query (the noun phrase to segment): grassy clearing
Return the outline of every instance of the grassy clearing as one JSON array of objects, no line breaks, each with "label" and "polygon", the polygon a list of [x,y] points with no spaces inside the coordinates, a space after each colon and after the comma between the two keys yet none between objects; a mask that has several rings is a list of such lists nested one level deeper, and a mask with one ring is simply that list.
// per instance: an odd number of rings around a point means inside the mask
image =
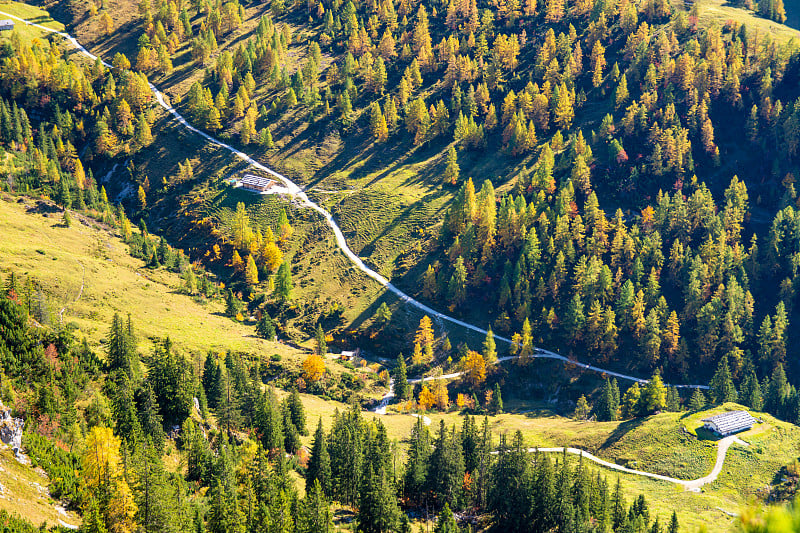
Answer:
[{"label": "grassy clearing", "polygon": [[[14,2],[7,0],[0,0],[0,11],[25,19],[30,20],[40,25],[60,31],[63,31],[65,27],[62,23],[53,19],[48,12],[40,8],[18,2]],[[34,39],[52,39],[58,46],[64,41],[61,37],[51,35],[39,29],[14,20],[15,26],[13,32],[3,32],[0,36],[0,43],[8,42],[14,34],[18,35],[22,41],[30,41]],[[7,18],[1,15],[0,18]]]},{"label": "grassy clearing", "polygon": [[[296,357],[296,349],[255,338],[253,326],[238,323],[223,316],[224,302],[195,299],[176,291],[182,282],[178,275],[160,270],[154,271],[144,268],[142,262],[128,255],[127,246],[112,232],[92,221],[80,221],[76,214],[72,228],[63,227],[61,213],[36,213],[34,200],[26,200],[20,203],[12,197],[0,202],[0,226],[4,228],[4,237],[0,243],[0,270],[35,276],[42,285],[56,320],[58,312],[65,305],[63,324],[74,322],[93,345],[99,344],[104,338],[114,313],[130,313],[145,350],[151,340],[170,336],[174,343],[183,349],[202,356],[208,350],[224,351],[229,349],[258,354],[279,354],[285,357]],[[75,302],[83,281],[84,287],[80,299]]]},{"label": "grassy clearing", "polygon": [[[28,20],[46,27],[61,31],[64,31],[64,24],[53,19],[47,11],[38,7],[23,3],[7,0],[0,0],[0,11]],[[28,28],[23,24],[15,21],[15,29],[22,32]],[[31,29],[31,35],[35,36],[40,30]]]},{"label": "grassy clearing", "polygon": [[[762,421],[749,430],[738,434],[738,437],[748,443],[747,447],[735,445],[729,449],[725,465],[717,481],[712,484],[710,490],[725,493],[759,494],[772,483],[776,481],[775,476],[779,469],[800,456],[800,428],[791,424],[780,421],[765,413],[753,413],[754,416]],[[684,418],[687,429],[702,427],[701,419],[721,412],[744,408],[736,404],[725,404],[717,408]],[[740,474],[747,471],[745,477]]]},{"label": "grassy clearing", "polygon": [[[685,479],[694,479],[709,474],[715,461],[716,445],[713,440],[698,439],[696,429],[702,426],[701,419],[725,410],[740,408],[733,403],[698,413],[663,413],[637,421],[613,422],[579,422],[555,415],[545,410],[523,414],[504,414],[488,418],[496,442],[500,433],[510,434],[518,430],[522,431],[526,446],[570,446],[585,449],[600,457],[629,467]],[[644,492],[651,506],[651,516],[660,516],[662,524],[677,510],[683,531],[695,531],[702,526],[715,530],[727,530],[734,520],[724,512],[735,513],[772,480],[776,472],[799,454],[800,429],[761,413],[756,413],[763,423],[739,436],[751,444],[748,448],[737,444],[729,449],[726,463],[718,481],[704,487],[701,494],[684,491],[676,485],[643,477],[615,472],[600,467],[590,466],[605,474],[612,485],[619,476],[628,500]],[[348,408],[346,404],[326,401],[314,396],[302,395],[311,433],[320,417],[326,430],[331,428],[334,409],[342,411]],[[367,421],[377,417],[386,427],[390,437],[400,443],[401,449],[415,422],[413,417],[395,412],[381,417],[364,412]],[[446,413],[427,413],[432,421],[430,428],[434,433],[442,420],[447,426],[463,424],[463,417],[456,412]],[[303,437],[303,443],[310,446],[313,437]]]},{"label": "grassy clearing", "polygon": [[784,44],[793,39],[800,39],[800,30],[760,17],[753,12],[742,7],[736,7],[726,0],[699,0],[700,16],[700,26],[707,26],[714,24],[723,26],[731,22],[746,25],[748,32],[755,32],[761,37],[768,37],[777,42]]},{"label": "grassy clearing", "polygon": [[59,519],[70,525],[80,525],[81,519],[73,512],[60,512],[55,508],[60,504],[49,496],[47,488],[49,481],[46,475],[41,468],[33,468],[29,465],[24,465],[18,462],[9,448],[3,445],[0,454],[0,483],[2,487],[0,494],[0,507],[9,512],[25,518],[36,525],[57,525]]}]

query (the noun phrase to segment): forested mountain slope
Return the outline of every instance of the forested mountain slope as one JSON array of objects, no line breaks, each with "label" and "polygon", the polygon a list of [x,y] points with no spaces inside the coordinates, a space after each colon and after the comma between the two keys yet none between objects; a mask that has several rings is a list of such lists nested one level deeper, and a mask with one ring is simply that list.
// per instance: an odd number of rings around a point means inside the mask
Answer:
[{"label": "forested mountain slope", "polygon": [[[677,424],[687,407],[697,418],[709,403],[738,402],[795,423],[800,415],[792,337],[800,231],[796,193],[800,60],[778,0],[746,4],[582,1],[343,2],[133,1],[43,3],[113,68],[65,53],[62,42],[25,27],[0,37],[0,163],[9,199],[39,196],[60,227],[14,227],[22,213],[9,219],[17,238],[73,231],[63,247],[10,251],[0,305],[1,395],[32,423],[26,447],[53,479],[51,493],[82,513],[86,531],[330,531],[353,518],[359,531],[407,531],[422,509],[435,511],[438,532],[467,528],[503,531],[677,531],[679,521],[719,523],[708,507],[737,505],[752,494],[769,498],[778,479],[788,492],[796,486],[795,427],[769,419],[748,436],[752,447],[732,454],[732,464],[709,495],[669,492],[652,481],[615,483],[580,462],[526,452],[527,445],[583,443],[615,460],[689,478],[704,473],[705,438]],[[109,320],[76,303],[77,327],[51,318],[20,269],[67,257],[75,232],[96,234],[96,224],[118,233],[141,272],[175,281],[178,294],[139,300],[159,313],[144,326],[154,334],[141,344],[137,317],[127,319],[124,305]],[[517,360],[501,368],[493,336],[471,340],[424,317],[400,313],[402,303],[383,298],[335,252],[325,223],[280,198],[257,198],[226,183],[245,169],[239,160],[179,128],[154,103],[148,82],[156,83],[194,124],[291,174],[336,215],[356,251],[402,287],[435,307],[514,336]],[[588,377],[575,366],[534,366],[531,356],[537,344],[652,379],[620,392],[617,381]],[[264,338],[315,339],[300,367],[264,353],[272,344],[253,340],[255,354],[235,349],[248,330]],[[191,297],[202,335],[194,336],[179,323],[172,342],[166,302]],[[398,403],[385,423],[360,411],[393,378]],[[365,347],[382,361],[355,365],[326,359],[328,345]],[[312,436],[298,389],[320,396],[313,402],[327,422]],[[500,418],[504,395],[520,407],[575,412],[569,423],[547,411]],[[709,397],[663,386],[668,382],[710,380]],[[409,385],[408,376],[460,371],[463,377]],[[51,24],[45,13],[13,3],[0,7]],[[682,445],[691,451],[690,461],[668,458],[658,450]],[[423,414],[434,409],[441,428],[430,433]],[[352,402],[331,417],[331,398]],[[412,411],[420,415],[409,436],[406,431]],[[484,424],[460,414],[487,414]]]},{"label": "forested mountain slope", "polygon": [[[573,273],[583,255],[600,259],[615,280],[612,296],[597,299],[602,313],[632,275],[635,294],[654,268],[670,308],[671,293],[681,300],[690,272],[679,273],[671,287],[660,278],[663,264],[674,249],[674,237],[659,226],[653,261],[629,258],[624,269],[607,255],[616,235],[602,228],[600,248],[587,255],[567,250],[561,264],[555,254],[543,260],[542,275],[520,264],[528,288],[516,288],[513,276],[523,236],[544,210],[538,191],[552,204],[561,188],[572,186],[560,204],[575,203],[566,222],[581,214],[574,232],[594,231],[592,191],[607,214],[657,203],[656,192],[680,190],[687,201],[704,181],[721,206],[723,190],[736,173],[746,185],[749,203],[739,205],[741,224],[750,219],[750,203],[758,212],[753,224],[745,224],[739,254],[749,251],[754,230],[766,237],[769,211],[792,200],[791,180],[798,128],[795,110],[797,61],[786,41],[797,33],[764,17],[782,20],[780,4],[732,7],[700,2],[689,11],[681,4],[560,3],[536,5],[402,4],[218,4],[122,3],[92,15],[73,4],[58,3],[72,15],[76,31],[105,53],[124,51],[133,67],[147,73],[178,100],[200,126],[232,138],[306,181],[327,190],[356,189],[324,198],[342,222],[356,250],[409,288],[422,286],[425,267],[432,263],[440,290],[422,293],[440,305],[458,305],[459,294],[448,297],[448,285],[455,272],[462,292],[487,287],[505,301],[503,279],[515,293],[510,305],[491,300],[477,310],[507,332],[520,331],[527,317],[538,336],[550,343],[555,320],[566,324],[567,305],[552,282],[545,292],[551,269]],[[478,228],[481,245],[499,229],[502,249],[485,251],[453,249],[452,233],[437,241],[433,233],[456,189],[469,175],[479,184],[488,177],[501,193],[512,192],[522,227],[501,228],[508,221],[465,221]],[[225,214],[237,201],[213,188],[184,213],[194,219],[210,215],[226,234]],[[184,186],[147,191],[151,215],[173,209],[175,194],[188,192]],[[141,183],[157,168],[145,153],[130,174]],[[677,318],[692,341],[694,312],[681,304]],[[112,12],[120,13],[117,29],[105,38],[99,28]],[[706,238],[702,235],[685,236],[679,242],[688,255]],[[770,299],[755,311],[756,327],[778,302]],[[659,307],[659,329],[667,329],[671,310]],[[564,208],[546,213],[548,227],[555,228]],[[727,281],[721,272],[701,282],[711,288]],[[594,295],[581,294],[583,314],[590,314]],[[687,350],[716,351],[714,338],[703,348],[689,342]],[[666,364],[678,375],[684,371],[681,361]],[[537,237],[545,247],[550,231],[540,229]],[[707,288],[695,311],[712,300]],[[457,255],[463,255],[465,274],[455,268]],[[659,294],[650,294],[647,308],[656,306]],[[251,213],[263,225],[257,201]],[[612,332],[607,351],[620,344]],[[520,196],[528,213],[519,215]],[[546,329],[537,324],[552,314]],[[753,6],[763,17],[755,16],[746,9]],[[619,328],[622,318],[605,327]],[[676,346],[680,339],[661,339]]]}]

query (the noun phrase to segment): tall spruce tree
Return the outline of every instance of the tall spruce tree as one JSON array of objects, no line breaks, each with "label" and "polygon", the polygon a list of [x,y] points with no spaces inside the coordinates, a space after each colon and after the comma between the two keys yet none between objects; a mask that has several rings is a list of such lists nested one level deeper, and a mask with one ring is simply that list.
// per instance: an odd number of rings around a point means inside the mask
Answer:
[{"label": "tall spruce tree", "polygon": [[115,313],[112,322],[108,338],[107,349],[109,372],[118,369],[124,371],[131,380],[134,376],[135,345],[133,337],[130,331],[132,328],[126,326],[119,314]]},{"label": "tall spruce tree", "polygon": [[430,457],[427,486],[434,499],[434,503],[440,508],[446,503],[455,508],[460,508],[462,484],[465,470],[463,452],[460,441],[457,437],[455,425],[449,432],[443,421],[440,421],[439,433],[435,442],[433,451]]},{"label": "tall spruce tree", "polygon": [[[549,458],[541,456],[536,457],[535,463],[544,467],[537,477],[531,473],[531,462],[527,456],[527,450],[523,450],[521,433],[517,430],[509,447],[505,435],[501,435],[497,451],[497,460],[491,470],[491,480],[487,503],[488,509],[494,517],[499,530],[506,531],[549,530],[550,516],[555,502],[552,498],[553,481]],[[531,499],[535,493],[540,493],[541,499]],[[517,488],[513,491],[507,490],[511,485]]]},{"label": "tall spruce tree", "polygon": [[782,364],[778,364],[773,370],[769,385],[767,392],[766,405],[766,409],[771,413],[777,413],[782,409],[788,395],[788,385],[785,371]]},{"label": "tall spruce tree", "polygon": [[328,453],[326,437],[322,425],[322,421],[320,417],[315,433],[308,465],[306,479],[306,491],[318,483],[326,498],[332,497],[331,474],[330,457]]},{"label": "tall spruce tree", "polygon": [[606,378],[600,393],[600,397],[595,409],[598,420],[605,421],[612,421],[618,418],[619,403],[618,396],[618,388],[615,395],[614,387],[616,386],[616,380],[610,381]]},{"label": "tall spruce tree", "polygon": [[394,382],[394,392],[396,397],[401,400],[405,400],[409,398],[410,392],[410,388],[407,377],[407,369],[403,354],[401,352],[398,356],[397,365],[395,369]]},{"label": "tall spruce tree", "polygon": [[460,533],[461,530],[458,526],[454,516],[448,504],[446,504],[438,517],[434,529],[434,533]]},{"label": "tall spruce tree", "polygon": [[318,480],[315,480],[307,492],[306,496],[300,505],[299,515],[296,522],[297,526],[296,533],[329,533],[335,530],[333,523],[333,516],[323,490]]},{"label": "tall spruce tree", "polygon": [[694,389],[694,390],[689,402],[689,409],[692,411],[698,411],[704,409],[707,403],[707,399],[702,391],[698,388]]},{"label": "tall spruce tree", "polygon": [[280,301],[290,301],[293,288],[293,284],[290,267],[288,261],[284,261],[279,267],[275,277],[274,288],[274,294]]},{"label": "tall spruce tree", "polygon": [[503,403],[500,386],[496,382],[493,392],[490,404],[488,407],[491,412],[495,414],[499,414],[503,412]]},{"label": "tall spruce tree", "polygon": [[431,452],[431,436],[421,417],[417,417],[410,436],[406,462],[403,486],[406,498],[419,505],[425,504],[428,468]]},{"label": "tall spruce tree", "polygon": [[400,513],[394,492],[383,469],[374,470],[372,462],[366,462],[361,484],[357,518],[357,532],[362,533],[389,533],[395,531],[400,521]]},{"label": "tall spruce tree", "polygon": [[719,404],[727,402],[733,402],[737,400],[737,393],[735,389],[730,371],[727,356],[723,356],[719,362],[715,373],[710,383],[710,389],[711,399],[714,404]]},{"label": "tall spruce tree", "polygon": [[222,396],[221,368],[217,361],[216,355],[210,352],[207,355],[204,365],[202,377],[202,385],[205,391],[206,397],[209,407],[216,409]]},{"label": "tall spruce tree", "polygon": [[306,417],[304,407],[301,398],[297,389],[293,388],[288,400],[288,405],[290,412],[292,422],[301,435],[308,436],[308,430],[306,422]]},{"label": "tall spruce tree", "polygon": [[327,352],[327,345],[324,331],[322,328],[321,324],[317,324],[315,332],[315,352],[316,354],[324,357]]}]

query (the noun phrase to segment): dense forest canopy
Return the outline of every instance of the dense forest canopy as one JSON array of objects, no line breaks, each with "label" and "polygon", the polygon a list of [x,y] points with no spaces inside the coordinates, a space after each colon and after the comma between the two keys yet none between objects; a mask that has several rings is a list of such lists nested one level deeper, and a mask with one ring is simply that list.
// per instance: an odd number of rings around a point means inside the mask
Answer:
[{"label": "dense forest canopy", "polygon": [[[109,67],[66,53],[58,37],[29,39],[18,30],[0,38],[0,191],[54,201],[66,227],[92,219],[118,234],[145,268],[180,273],[182,293],[199,301],[221,301],[229,319],[253,324],[256,335],[270,341],[286,333],[288,320],[302,314],[313,347],[296,369],[260,354],[225,353],[190,354],[160,337],[143,353],[132,315],[115,314],[102,347],[91,346],[75,327],[58,322],[36,277],[9,271],[0,301],[0,397],[29,422],[24,448],[51,478],[51,494],[82,514],[84,531],[233,531],[318,532],[346,526],[363,532],[412,531],[412,518],[435,516],[435,530],[678,532],[678,513],[658,514],[644,494],[627,501],[621,485],[578,459],[528,450],[521,432],[493,434],[489,424],[542,345],[586,362],[651,378],[631,385],[600,379],[575,402],[575,420],[616,421],[733,402],[800,423],[795,333],[800,237],[800,203],[795,190],[800,140],[800,53],[795,42],[772,38],[751,27],[787,19],[782,0],[746,1],[737,9],[747,17],[719,23],[704,21],[700,2],[687,7],[662,0],[524,0],[315,0],[299,1],[141,0],[129,25],[116,28],[112,6],[91,1],[88,11],[106,34],[130,41],[127,53],[116,52]],[[329,371],[328,344],[348,327],[338,303],[320,309],[303,301],[293,280],[294,244],[320,238],[299,232],[288,204],[266,225],[241,201],[226,219],[206,217],[189,221],[205,244],[186,253],[167,243],[170,222],[156,214],[166,205],[186,206],[184,192],[221,181],[182,157],[176,174],[145,175],[136,168],[159,149],[159,114],[149,84],[153,79],[178,93],[174,103],[195,125],[265,159],[333,129],[370,159],[401,152],[437,161],[429,186],[447,198],[436,222],[420,231],[418,262],[398,285],[438,309],[492,326],[481,346],[457,345],[427,315],[402,334],[406,357],[381,345],[398,326],[386,301],[354,336],[392,362],[371,380],[393,390],[400,410],[421,414],[403,442],[391,440],[382,419],[363,415],[365,379]],[[326,428],[307,417],[300,391],[349,403]],[[743,528],[790,519],[795,507],[742,515]],[[424,411],[464,412],[463,422],[427,429]],[[93,173],[121,167],[113,198]],[[33,530],[25,521],[0,513],[0,523],[13,532]],[[461,378],[412,384],[408,378],[452,372]],[[709,383],[709,391],[681,391],[664,383]],[[497,359],[508,354],[521,371],[502,369]],[[513,340],[498,346],[493,331]],[[309,448],[301,443],[317,423]]]}]

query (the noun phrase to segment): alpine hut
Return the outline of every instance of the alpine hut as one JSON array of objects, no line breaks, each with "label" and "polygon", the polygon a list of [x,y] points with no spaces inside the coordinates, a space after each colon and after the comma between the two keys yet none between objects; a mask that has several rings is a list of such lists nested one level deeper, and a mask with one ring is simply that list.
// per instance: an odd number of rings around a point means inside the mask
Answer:
[{"label": "alpine hut", "polygon": [[702,420],[704,423],[704,428],[721,436],[726,436],[749,429],[757,422],[755,418],[745,411],[738,410],[725,412]]}]

